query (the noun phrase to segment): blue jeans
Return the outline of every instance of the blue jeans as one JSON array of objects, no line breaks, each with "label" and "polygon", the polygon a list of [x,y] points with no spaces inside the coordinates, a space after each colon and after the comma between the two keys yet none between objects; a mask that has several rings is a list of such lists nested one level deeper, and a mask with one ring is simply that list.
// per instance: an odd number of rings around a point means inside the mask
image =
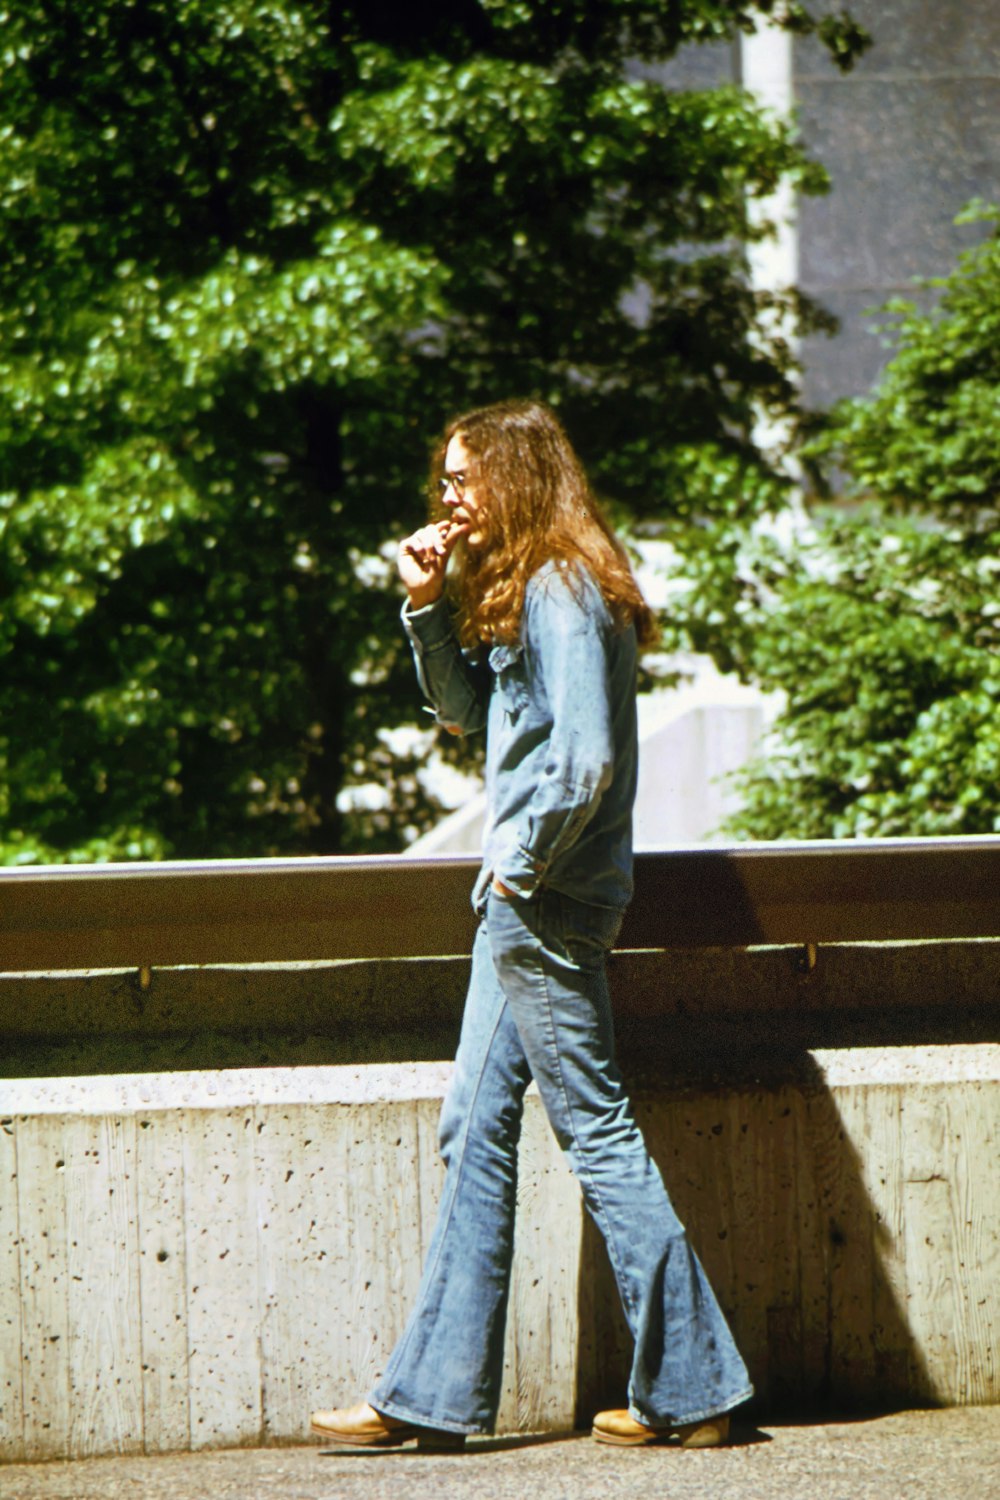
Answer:
[{"label": "blue jeans", "polygon": [[635,1347],[627,1401],[632,1417],[654,1427],[682,1424],[721,1414],[750,1396],[752,1387],[725,1320],[636,1124],[615,1059],[605,960],[621,923],[621,913],[544,890],[529,901],[491,896],[474,945],[470,985],[453,1079],[440,1116],[440,1145],[448,1174],[416,1304],[370,1401],[379,1412],[411,1422],[464,1434],[492,1431],[499,1400],[515,1216],[517,1155],[524,1091],[534,1077],[553,1129],[581,1186],[586,1206],[604,1237]]}]

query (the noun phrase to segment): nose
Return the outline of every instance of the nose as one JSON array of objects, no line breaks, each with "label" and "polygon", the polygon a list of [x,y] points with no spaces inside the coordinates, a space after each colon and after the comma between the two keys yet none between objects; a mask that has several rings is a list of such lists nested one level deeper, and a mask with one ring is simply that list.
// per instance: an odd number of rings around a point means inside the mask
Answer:
[{"label": "nose", "polygon": [[454,507],[458,506],[461,502],[460,498],[455,489],[453,482],[449,479],[448,483],[442,493],[442,503],[448,506]]}]

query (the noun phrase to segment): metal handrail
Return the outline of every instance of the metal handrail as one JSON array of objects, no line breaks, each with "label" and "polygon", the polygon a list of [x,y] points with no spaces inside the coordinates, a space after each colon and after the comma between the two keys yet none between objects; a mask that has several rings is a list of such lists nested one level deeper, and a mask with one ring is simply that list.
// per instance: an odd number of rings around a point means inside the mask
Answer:
[{"label": "metal handrail", "polygon": [[[467,954],[475,928],[469,895],[479,861],[472,856],[294,858],[0,868],[0,973],[85,969]],[[661,850],[636,856],[636,893],[619,940],[620,949],[1000,937],[1000,836],[936,839],[883,839],[867,841],[795,841]]]}]

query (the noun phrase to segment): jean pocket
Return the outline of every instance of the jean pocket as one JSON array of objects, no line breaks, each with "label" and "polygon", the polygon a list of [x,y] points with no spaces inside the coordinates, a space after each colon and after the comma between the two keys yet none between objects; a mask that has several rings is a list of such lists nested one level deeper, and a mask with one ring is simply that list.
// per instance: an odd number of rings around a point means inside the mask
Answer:
[{"label": "jean pocket", "polygon": [[624,909],[582,902],[561,894],[558,898],[558,935],[561,948],[571,963],[581,969],[594,969],[602,965],[620,933],[624,917]]}]

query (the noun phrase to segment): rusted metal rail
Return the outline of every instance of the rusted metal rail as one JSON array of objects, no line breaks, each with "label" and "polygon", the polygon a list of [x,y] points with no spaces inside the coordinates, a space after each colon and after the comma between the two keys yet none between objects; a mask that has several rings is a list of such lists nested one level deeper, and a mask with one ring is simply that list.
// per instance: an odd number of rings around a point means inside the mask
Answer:
[{"label": "rusted metal rail", "polygon": [[[122,968],[455,954],[468,952],[475,924],[468,900],[478,862],[473,856],[420,858],[386,856],[147,863],[0,869],[0,972]],[[1000,836],[947,839],[790,842],[678,849],[640,854],[636,863],[636,894],[618,944],[623,949],[1000,937]]]}]

